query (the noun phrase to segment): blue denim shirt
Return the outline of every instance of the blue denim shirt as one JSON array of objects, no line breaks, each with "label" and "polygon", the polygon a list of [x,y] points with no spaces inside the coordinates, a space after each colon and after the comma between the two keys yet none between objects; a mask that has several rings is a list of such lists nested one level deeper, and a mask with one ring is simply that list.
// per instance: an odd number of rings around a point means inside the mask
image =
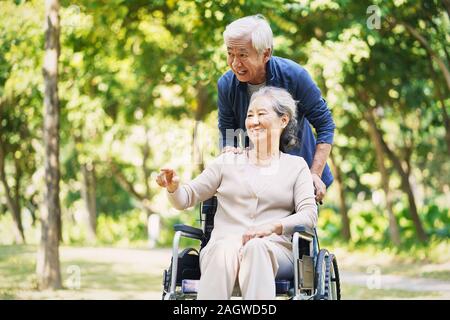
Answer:
[{"label": "blue denim shirt", "polygon": [[[273,56],[266,65],[266,85],[284,88],[299,102],[297,112],[300,125],[298,135],[301,143],[295,149],[291,149],[288,153],[303,157],[311,168],[317,143],[333,143],[335,125],[330,111],[317,86],[303,67],[291,60]],[[236,140],[226,141],[226,130],[231,129],[235,130],[240,129],[245,131],[245,121],[250,100],[247,89],[247,83],[240,82],[230,69],[218,81],[219,128],[221,135],[221,146],[232,145],[237,145]],[[322,174],[322,180],[327,187],[334,181],[330,169],[327,164]],[[311,128],[310,122],[315,129],[317,134],[317,142]],[[243,143],[248,147],[248,139]]]}]

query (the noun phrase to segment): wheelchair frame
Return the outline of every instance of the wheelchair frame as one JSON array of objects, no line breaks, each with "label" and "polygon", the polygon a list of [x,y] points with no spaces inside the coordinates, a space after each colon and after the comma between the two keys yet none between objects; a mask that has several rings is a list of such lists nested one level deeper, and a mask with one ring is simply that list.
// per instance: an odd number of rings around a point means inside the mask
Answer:
[{"label": "wheelchair frame", "polygon": [[[325,249],[320,249],[316,229],[312,229],[305,226],[298,225],[294,229],[292,244],[292,249],[294,260],[294,278],[290,286],[289,290],[281,295],[277,294],[277,297],[284,296],[292,300],[340,300],[340,283],[338,267],[336,257]],[[200,220],[202,229],[180,224],[174,226],[175,232],[172,249],[172,260],[169,269],[163,271],[163,288],[162,300],[172,300],[196,298],[196,294],[187,294],[177,290],[177,284],[181,284],[184,279],[179,264],[179,246],[181,237],[185,237],[201,241],[200,251],[205,246],[209,240],[214,225],[214,217],[217,206],[217,198],[214,197],[202,203],[200,207]]]}]

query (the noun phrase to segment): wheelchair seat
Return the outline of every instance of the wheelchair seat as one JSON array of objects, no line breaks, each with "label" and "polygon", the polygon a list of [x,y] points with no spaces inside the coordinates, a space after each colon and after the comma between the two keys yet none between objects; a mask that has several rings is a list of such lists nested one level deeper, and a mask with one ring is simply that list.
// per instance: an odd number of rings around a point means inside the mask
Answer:
[{"label": "wheelchair seat", "polygon": [[[198,288],[200,280],[184,279],[182,282],[181,287],[181,291],[185,294],[194,294],[198,293]],[[277,295],[281,295],[288,294],[288,292],[291,287],[291,285],[292,281],[286,280],[276,280],[275,283],[276,289],[276,293]]]}]

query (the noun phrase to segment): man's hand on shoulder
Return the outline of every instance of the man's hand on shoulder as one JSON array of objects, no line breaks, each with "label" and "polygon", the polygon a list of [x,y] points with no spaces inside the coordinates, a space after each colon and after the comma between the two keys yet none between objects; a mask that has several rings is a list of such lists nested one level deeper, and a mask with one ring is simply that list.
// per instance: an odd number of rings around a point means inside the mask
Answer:
[{"label": "man's hand on shoulder", "polygon": [[222,153],[232,152],[236,154],[241,154],[243,151],[243,149],[239,147],[227,146],[223,148]]}]

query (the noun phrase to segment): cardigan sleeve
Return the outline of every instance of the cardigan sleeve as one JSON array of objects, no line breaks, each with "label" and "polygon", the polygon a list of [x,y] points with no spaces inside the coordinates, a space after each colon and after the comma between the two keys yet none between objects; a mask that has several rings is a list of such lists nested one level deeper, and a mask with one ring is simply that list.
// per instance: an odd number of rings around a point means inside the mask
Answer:
[{"label": "cardigan sleeve", "polygon": [[171,193],[167,191],[168,198],[170,202],[176,209],[181,210],[195,206],[198,202],[204,201],[214,196],[221,182],[221,157],[214,160],[201,174],[191,181],[179,187],[175,192]]},{"label": "cardigan sleeve", "polygon": [[310,171],[306,163],[302,157],[301,159],[302,163],[302,167],[297,177],[294,187],[294,193],[295,213],[292,214],[280,220],[284,235],[291,235],[295,226],[302,225],[312,228],[316,227],[318,218],[317,211],[317,206],[315,200],[313,183]]}]

